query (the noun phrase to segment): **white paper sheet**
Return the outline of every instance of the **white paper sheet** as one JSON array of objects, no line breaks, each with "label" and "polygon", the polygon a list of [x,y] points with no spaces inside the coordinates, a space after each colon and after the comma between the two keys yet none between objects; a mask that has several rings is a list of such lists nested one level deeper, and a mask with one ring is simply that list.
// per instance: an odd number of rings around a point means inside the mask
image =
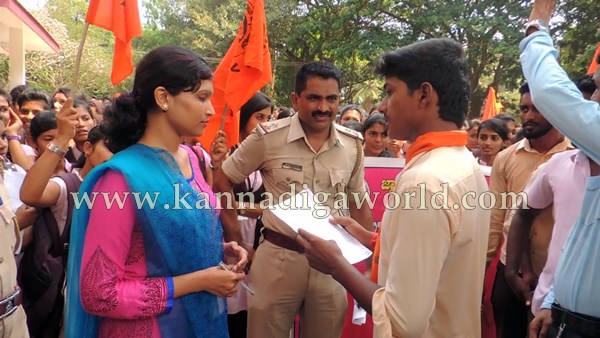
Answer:
[{"label": "white paper sheet", "polygon": [[354,305],[353,313],[352,322],[355,325],[364,325],[366,322],[367,313],[366,310],[360,307],[355,299],[353,299]]},{"label": "white paper sheet", "polygon": [[273,214],[279,218],[295,231],[302,229],[325,240],[334,240],[341,250],[343,255],[351,264],[355,264],[368,258],[373,253],[364,246],[344,229],[338,225],[331,224],[327,218],[323,218],[325,211],[322,206],[316,205],[314,195],[310,190],[305,189],[280,205],[276,205],[272,210]]}]

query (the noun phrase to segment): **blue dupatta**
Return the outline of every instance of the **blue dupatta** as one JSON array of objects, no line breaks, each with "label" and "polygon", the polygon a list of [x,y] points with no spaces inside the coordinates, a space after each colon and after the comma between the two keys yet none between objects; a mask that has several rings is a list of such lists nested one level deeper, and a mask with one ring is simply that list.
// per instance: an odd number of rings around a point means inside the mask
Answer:
[{"label": "blue dupatta", "polygon": [[[154,209],[146,202],[141,208],[136,204],[136,214],[144,239],[148,277],[160,277],[175,276],[215,266],[223,259],[222,229],[217,212],[206,208],[209,204],[185,179],[172,155],[166,151],[139,144],[135,144],[116,154],[107,162],[93,169],[86,177],[81,186],[79,194],[87,194],[92,199],[92,190],[101,176],[109,169],[117,171],[123,174],[130,192],[140,194],[140,201],[147,193],[151,199],[158,193]],[[172,310],[168,313],[157,317],[162,337],[228,338],[226,301],[207,292],[201,292],[174,299]],[[79,287],[84,240],[90,214],[89,207],[85,203],[74,211],[71,233],[67,275],[66,322],[66,338],[97,337],[99,317],[87,313],[82,309]],[[134,198],[132,193],[126,198]]]}]

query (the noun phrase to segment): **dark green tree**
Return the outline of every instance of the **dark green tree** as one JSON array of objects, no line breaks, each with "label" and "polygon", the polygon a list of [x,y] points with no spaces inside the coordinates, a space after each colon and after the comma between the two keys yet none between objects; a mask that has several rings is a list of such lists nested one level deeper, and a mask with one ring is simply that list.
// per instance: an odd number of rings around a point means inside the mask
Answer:
[{"label": "dark green tree", "polygon": [[559,56],[561,63],[567,72],[574,79],[579,77],[585,75],[600,40],[600,1],[594,0],[569,0],[571,1],[562,1],[558,9],[557,21],[559,21],[555,26],[554,35],[561,38],[558,43],[560,52]]},{"label": "dark green tree", "polygon": [[521,0],[478,0],[474,1],[456,0],[408,0],[406,1],[395,1],[385,13],[398,23],[398,33],[402,34],[402,43],[407,44],[422,39],[437,37],[449,37],[461,43],[465,48],[468,65],[471,90],[470,117],[476,117],[480,115],[489,86],[493,86],[498,91],[515,89],[521,77],[518,59],[518,43],[523,37],[523,28],[527,20],[526,18],[530,10],[529,1]]}]

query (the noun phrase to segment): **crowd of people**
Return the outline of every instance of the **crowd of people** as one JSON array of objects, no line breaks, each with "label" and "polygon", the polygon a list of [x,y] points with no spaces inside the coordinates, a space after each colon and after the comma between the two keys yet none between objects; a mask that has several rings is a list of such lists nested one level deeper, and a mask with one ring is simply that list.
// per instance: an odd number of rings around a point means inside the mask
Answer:
[{"label": "crowd of people", "polygon": [[[384,79],[385,99],[367,112],[355,103],[340,107],[342,73],[334,64],[322,61],[305,63],[297,72],[290,108],[280,107],[259,91],[240,108],[240,143],[228,149],[226,135],[220,131],[206,150],[197,141],[215,113],[211,103],[213,74],[207,63],[195,53],[181,47],[160,47],[145,55],[137,67],[132,90],[109,99],[90,98],[64,87],[50,94],[25,85],[0,91],[0,337],[191,337],[308,338],[355,337],[346,329],[348,300],[353,298],[368,314],[373,329],[366,337],[562,337],[585,338],[600,337],[600,294],[595,286],[600,279],[598,176],[600,172],[600,150],[595,134],[600,126],[600,72],[571,81],[559,65],[547,25],[557,3],[553,0],[536,0],[520,46],[524,77],[517,114],[504,113],[485,120],[466,120],[470,90],[463,46],[449,39],[428,39],[383,54],[376,62],[375,73]],[[301,229],[296,233],[262,203],[268,193],[276,199],[303,188],[329,196],[322,202],[333,210],[332,221],[374,252],[366,275],[347,262],[338,246]],[[374,223],[369,205],[350,198],[341,208],[337,196],[365,195],[364,157],[404,158],[406,164],[393,189],[402,199],[401,207],[386,210],[382,223]],[[491,207],[464,205],[465,196],[494,195]],[[487,182],[484,167],[492,167]],[[450,207],[438,207],[444,200]]]}]

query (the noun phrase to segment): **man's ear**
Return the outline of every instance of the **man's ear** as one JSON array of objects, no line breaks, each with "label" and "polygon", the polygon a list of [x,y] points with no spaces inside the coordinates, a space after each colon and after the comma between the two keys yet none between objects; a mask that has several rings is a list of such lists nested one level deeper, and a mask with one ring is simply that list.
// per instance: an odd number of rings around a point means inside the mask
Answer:
[{"label": "man's ear", "polygon": [[419,89],[421,93],[420,102],[420,106],[424,106],[430,103],[436,94],[434,90],[432,85],[428,82],[423,82],[425,83],[422,83]]},{"label": "man's ear", "polygon": [[292,92],[291,95],[292,106],[296,112],[298,109],[298,102],[300,98],[300,97],[296,92]]},{"label": "man's ear", "polygon": [[433,87],[430,82],[423,82],[418,90],[420,96],[418,97],[419,101],[419,108],[424,108],[428,106],[433,106],[437,107],[439,99],[437,93]]}]

